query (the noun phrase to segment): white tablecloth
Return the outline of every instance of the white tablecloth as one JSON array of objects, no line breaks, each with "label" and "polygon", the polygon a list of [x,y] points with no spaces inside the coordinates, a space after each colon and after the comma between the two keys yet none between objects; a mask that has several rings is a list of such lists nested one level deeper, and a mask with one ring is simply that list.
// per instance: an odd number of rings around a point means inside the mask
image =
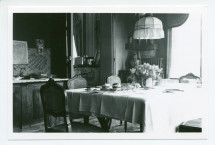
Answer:
[{"label": "white tablecloth", "polygon": [[[160,86],[155,86],[154,88],[146,90],[143,88],[137,89],[133,91],[132,90],[126,91],[87,91],[84,89],[78,89],[66,90],[66,99],[69,113],[76,113],[91,114],[97,116],[103,116],[140,124],[142,123],[144,128],[144,132],[174,132],[176,127],[177,126],[184,121],[190,120],[191,119],[202,118],[205,112],[205,100],[207,100],[206,96],[202,88],[198,88],[195,86],[188,85],[175,83],[176,84],[169,84],[167,83]],[[173,91],[171,89],[179,89],[183,91]],[[170,89],[170,91],[165,90]]]}]

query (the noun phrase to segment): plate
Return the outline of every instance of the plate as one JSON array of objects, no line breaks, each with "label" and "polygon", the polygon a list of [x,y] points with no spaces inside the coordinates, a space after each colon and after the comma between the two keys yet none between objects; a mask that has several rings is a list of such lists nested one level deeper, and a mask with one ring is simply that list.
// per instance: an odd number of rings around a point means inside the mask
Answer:
[{"label": "plate", "polygon": [[178,89],[167,89],[163,92],[168,93],[180,92],[184,92],[184,90]]},{"label": "plate", "polygon": [[91,91],[94,89],[92,88],[87,88],[84,90]]}]

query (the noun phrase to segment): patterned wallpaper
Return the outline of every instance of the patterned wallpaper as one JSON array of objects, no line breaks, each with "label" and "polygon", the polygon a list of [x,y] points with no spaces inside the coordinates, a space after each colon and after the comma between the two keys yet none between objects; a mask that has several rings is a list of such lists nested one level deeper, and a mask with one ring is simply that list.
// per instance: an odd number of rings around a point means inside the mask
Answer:
[{"label": "patterned wallpaper", "polygon": [[24,76],[34,73],[35,74],[45,74],[45,73],[49,75],[50,73],[51,75],[51,56],[50,49],[46,48],[43,51],[43,55],[39,54],[36,48],[29,48],[28,51],[28,64],[14,64],[13,67],[13,76],[19,76],[21,72]]}]

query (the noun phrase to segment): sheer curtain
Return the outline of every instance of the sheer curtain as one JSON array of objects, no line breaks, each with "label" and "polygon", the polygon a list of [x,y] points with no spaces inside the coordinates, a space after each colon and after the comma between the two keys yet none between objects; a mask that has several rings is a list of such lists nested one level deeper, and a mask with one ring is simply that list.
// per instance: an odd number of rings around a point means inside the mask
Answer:
[{"label": "sheer curtain", "polygon": [[82,52],[83,54],[82,49],[82,21],[81,14],[74,13],[73,16],[73,43],[74,41],[73,45],[74,45],[75,43],[75,47],[74,46],[72,47],[77,49],[75,49],[75,52],[74,52],[74,48],[72,53],[76,53],[76,56],[82,56]]},{"label": "sheer curtain", "polygon": [[178,78],[188,73],[192,73],[195,75],[200,76],[201,74],[201,15],[196,13],[190,13],[188,18],[186,22],[181,26],[174,28],[172,28],[172,34],[171,40],[172,38],[171,45],[171,51],[170,55],[171,59],[170,58],[171,64],[170,62],[171,65],[169,69],[169,78]]},{"label": "sheer curtain", "polygon": [[77,51],[75,39],[73,34],[73,56],[72,57],[74,58],[78,56],[77,53]]}]

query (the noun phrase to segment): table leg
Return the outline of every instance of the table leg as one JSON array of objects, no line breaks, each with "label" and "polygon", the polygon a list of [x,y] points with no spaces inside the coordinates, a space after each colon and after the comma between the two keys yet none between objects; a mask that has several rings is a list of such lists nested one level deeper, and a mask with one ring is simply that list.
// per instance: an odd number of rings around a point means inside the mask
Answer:
[{"label": "table leg", "polygon": [[127,131],[127,121],[124,121],[124,127],[126,133]]},{"label": "table leg", "polygon": [[143,132],[143,124],[140,124],[140,132]]},{"label": "table leg", "polygon": [[97,117],[100,124],[102,128],[103,128],[105,132],[109,132],[110,127],[109,126],[110,119],[102,117]]},{"label": "table leg", "polygon": [[84,118],[84,122],[85,124],[89,124],[89,116],[85,116]]}]

